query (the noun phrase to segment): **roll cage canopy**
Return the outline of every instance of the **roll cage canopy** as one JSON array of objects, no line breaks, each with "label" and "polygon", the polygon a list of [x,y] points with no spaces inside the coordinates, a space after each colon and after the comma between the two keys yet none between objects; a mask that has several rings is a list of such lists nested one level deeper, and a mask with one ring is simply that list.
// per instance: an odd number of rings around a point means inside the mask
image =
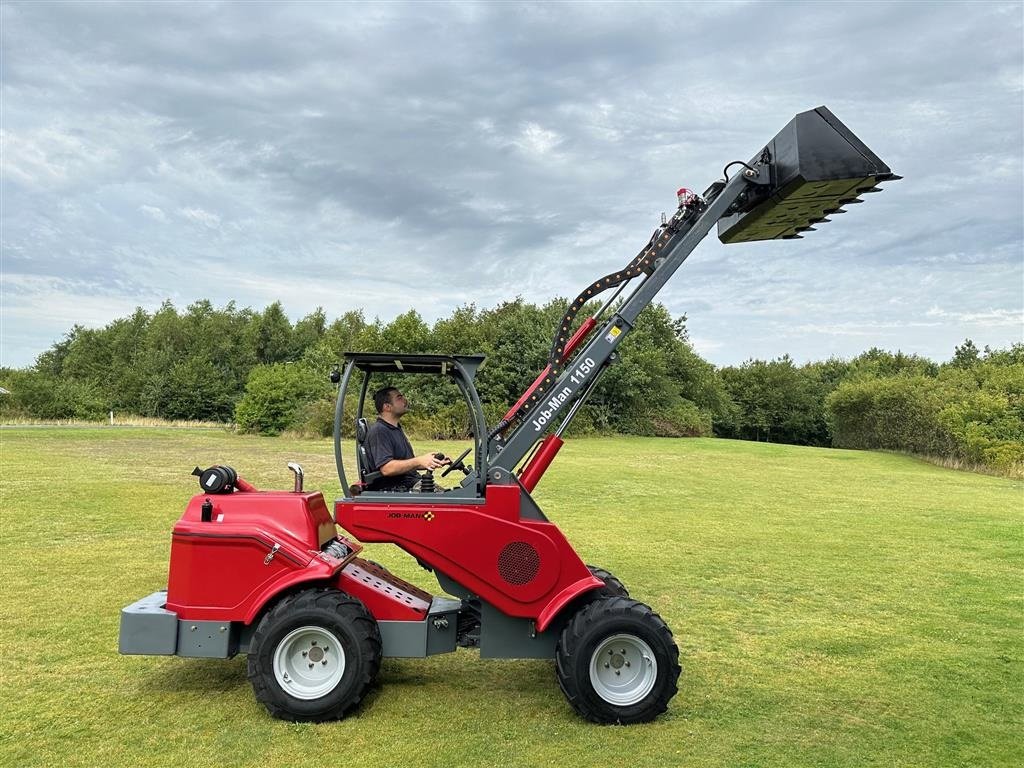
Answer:
[{"label": "roll cage canopy", "polygon": [[477,370],[486,358],[480,355],[452,355],[373,353],[345,353],[344,358],[346,365],[350,364],[363,373],[383,373],[464,376],[470,381],[474,378]]},{"label": "roll cage canopy", "polygon": [[[345,404],[354,373],[362,373],[353,424],[364,418],[364,408],[373,375],[431,375],[449,377],[458,387],[467,402],[474,441],[474,469],[457,489],[450,491],[448,496],[465,496],[476,498],[484,492],[482,478],[486,477],[486,452],[487,428],[482,405],[474,384],[475,374],[486,357],[479,355],[446,355],[378,353],[349,353],[344,354],[344,369],[341,376],[336,408],[334,428],[335,458],[344,496],[349,499],[354,493],[346,475],[341,441],[342,425],[345,419]],[[392,501],[397,501],[401,494],[367,492],[369,496],[379,495]],[[356,480],[360,479],[357,469]]]}]

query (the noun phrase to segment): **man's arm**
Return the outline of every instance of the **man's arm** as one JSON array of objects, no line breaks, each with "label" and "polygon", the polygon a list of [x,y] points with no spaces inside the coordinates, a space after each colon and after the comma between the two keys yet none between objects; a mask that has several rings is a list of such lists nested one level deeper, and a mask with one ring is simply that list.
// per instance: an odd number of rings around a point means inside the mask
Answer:
[{"label": "man's arm", "polygon": [[445,465],[449,460],[444,460],[438,459],[432,452],[421,456],[408,459],[391,459],[378,468],[384,476],[393,476],[403,474],[421,469],[428,470],[433,470]]}]

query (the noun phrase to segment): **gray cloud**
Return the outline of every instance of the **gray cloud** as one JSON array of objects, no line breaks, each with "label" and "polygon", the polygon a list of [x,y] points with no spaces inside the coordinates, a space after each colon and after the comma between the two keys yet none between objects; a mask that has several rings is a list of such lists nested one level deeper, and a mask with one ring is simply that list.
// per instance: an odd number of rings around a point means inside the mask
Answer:
[{"label": "gray cloud", "polygon": [[854,354],[874,344],[945,358],[966,335],[997,347],[1022,338],[1022,71],[1022,10],[1019,3],[351,4],[8,3],[1,6],[3,74],[3,364],[26,365],[75,322],[99,326],[139,304],[152,310],[166,297],[182,306],[200,298],[260,306],[279,298],[294,318],[323,305],[331,316],[358,306],[387,318],[415,305],[429,321],[470,300],[486,306],[518,294],[535,301],[568,293],[633,257],[681,185],[704,188],[730,159],[749,157],[796,112],[825,103],[906,179],[802,241],[722,246],[712,239],[703,243],[660,297],[676,313],[687,312],[697,348],[719,363],[791,353],[797,360]]}]

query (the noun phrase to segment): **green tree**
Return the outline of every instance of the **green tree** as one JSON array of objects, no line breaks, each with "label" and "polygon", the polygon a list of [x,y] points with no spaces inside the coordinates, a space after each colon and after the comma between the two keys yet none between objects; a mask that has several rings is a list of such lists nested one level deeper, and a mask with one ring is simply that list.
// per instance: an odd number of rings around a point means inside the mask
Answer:
[{"label": "green tree", "polygon": [[893,353],[874,347],[854,358],[850,363],[849,372],[849,378],[874,378],[901,374],[935,376],[938,371],[938,365],[931,361],[916,355],[907,355],[900,351]]},{"label": "green tree", "polygon": [[980,361],[981,357],[980,353],[972,340],[967,337],[963,344],[955,347],[953,356],[951,363],[954,367],[963,368],[969,368],[974,366]]},{"label": "green tree", "polygon": [[235,395],[233,383],[223,369],[216,367],[210,359],[199,357],[188,357],[174,364],[168,374],[168,392],[163,408],[165,418],[189,420],[224,421],[230,420],[234,409]]},{"label": "green tree", "polygon": [[266,308],[262,314],[253,317],[246,332],[245,343],[254,350],[256,359],[259,364],[272,364],[288,360],[293,351],[291,324],[284,312],[280,302],[275,302]]},{"label": "green tree", "polygon": [[819,432],[820,402],[815,399],[820,380],[813,369],[798,368],[788,356],[771,361],[750,360],[738,367],[722,368],[720,374],[737,408],[735,419],[731,425],[723,425],[722,431],[725,435],[749,439],[804,444],[813,443]]},{"label": "green tree", "polygon": [[440,319],[434,325],[431,333],[434,351],[443,354],[474,354],[481,353],[491,348],[485,339],[484,323],[480,313],[474,304],[468,304],[454,310],[449,317]]},{"label": "green tree", "polygon": [[432,351],[431,329],[422,319],[418,312],[414,309],[399,315],[384,327],[382,335],[382,340],[386,349],[397,352],[408,353],[423,353]]},{"label": "green tree", "polygon": [[290,358],[297,360],[302,358],[307,350],[315,346],[324,336],[327,330],[326,315],[322,307],[317,307],[317,309],[296,323],[292,333],[292,343],[293,347]]},{"label": "green tree", "polygon": [[336,365],[340,365],[345,352],[358,350],[358,340],[366,325],[362,311],[349,311],[326,327],[323,333],[317,341],[304,349],[302,356],[302,363],[310,369],[326,372]]},{"label": "green tree", "polygon": [[173,304],[166,300],[151,318],[145,337],[139,363],[145,372],[145,382],[139,395],[139,406],[143,415],[167,418],[167,405],[173,393],[173,388],[170,378],[170,371],[185,355],[187,344],[187,332]]},{"label": "green tree", "polygon": [[1024,343],[1016,343],[1007,349],[1002,349],[992,350],[987,345],[984,349],[984,361],[993,365],[1000,366],[1004,366],[1024,364]]}]

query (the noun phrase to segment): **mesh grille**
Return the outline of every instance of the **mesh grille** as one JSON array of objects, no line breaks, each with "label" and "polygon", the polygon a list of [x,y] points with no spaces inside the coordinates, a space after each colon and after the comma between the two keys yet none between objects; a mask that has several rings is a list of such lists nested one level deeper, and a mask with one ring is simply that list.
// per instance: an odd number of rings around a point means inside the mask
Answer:
[{"label": "mesh grille", "polygon": [[501,577],[508,583],[514,585],[525,585],[534,579],[539,571],[540,559],[536,549],[531,545],[525,542],[518,541],[507,544],[502,550],[498,559],[498,570]]}]

